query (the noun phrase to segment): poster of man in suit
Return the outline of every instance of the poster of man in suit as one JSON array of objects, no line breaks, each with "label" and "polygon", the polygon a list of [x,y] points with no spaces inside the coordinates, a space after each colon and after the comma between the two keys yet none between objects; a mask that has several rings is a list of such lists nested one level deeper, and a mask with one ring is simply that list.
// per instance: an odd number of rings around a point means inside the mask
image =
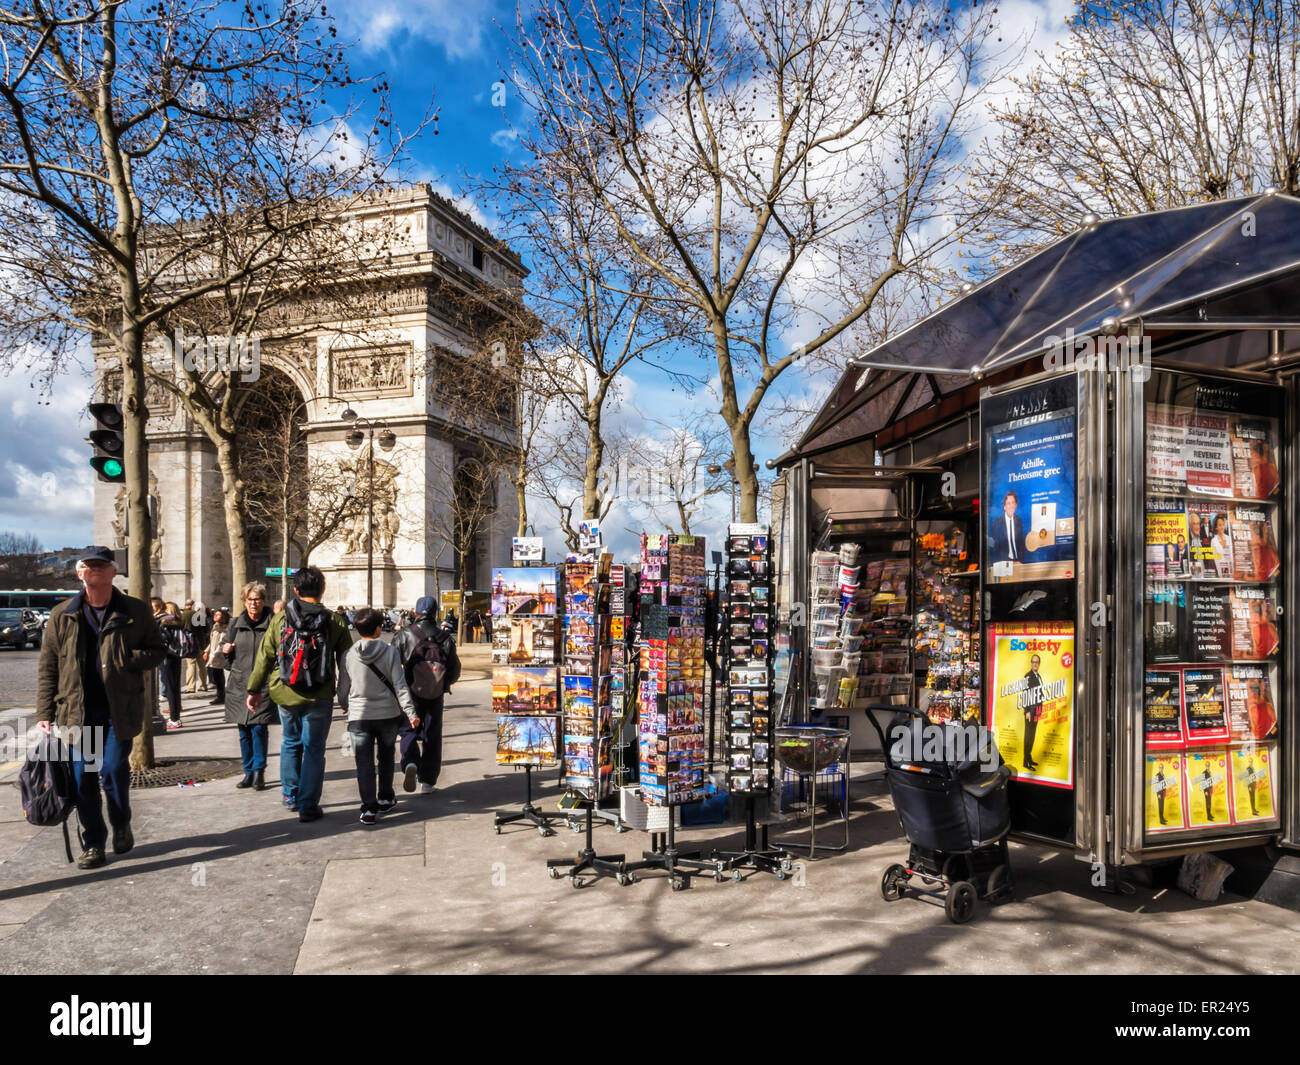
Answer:
[{"label": "poster of man in suit", "polygon": [[989,722],[1002,758],[1021,781],[1063,788],[1073,787],[1073,759],[1074,631],[1070,623],[1043,622],[998,624],[991,626],[990,639],[992,677]]}]

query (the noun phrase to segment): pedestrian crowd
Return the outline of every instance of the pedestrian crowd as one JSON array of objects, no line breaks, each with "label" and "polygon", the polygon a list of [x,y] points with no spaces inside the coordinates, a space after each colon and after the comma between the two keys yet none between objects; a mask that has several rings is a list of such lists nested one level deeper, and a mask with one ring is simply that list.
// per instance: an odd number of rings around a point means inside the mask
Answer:
[{"label": "pedestrian crowd", "polygon": [[[252,581],[241,590],[239,610],[207,610],[201,603],[135,600],[112,584],[116,571],[114,551],[99,546],[86,549],[76,567],[83,591],[52,609],[38,664],[37,723],[42,730],[94,727],[103,730],[96,760],[73,746],[72,765],[84,849],[76,864],[87,869],[103,866],[111,827],[113,852],[123,855],[132,849],[129,756],[134,739],[151,719],[146,677],[156,671],[166,709],[166,729],[181,729],[181,693],[215,692],[211,704],[224,706],[226,720],[238,729],[243,773],[236,788],[264,791],[270,724],[281,725],[280,778],[282,804],[303,822],[320,820],[326,746],[335,705],[347,716],[347,741],[355,758],[362,825],[371,825],[397,805],[394,783],[400,765],[404,792],[433,793],[440,773],[444,698],[461,676],[451,616],[440,626],[435,600],[423,596],[412,611],[380,611],[370,607],[329,610],[324,606],[325,576],[313,565],[295,571],[291,598],[268,605],[266,585]],[[381,633],[397,630],[391,643]]]}]

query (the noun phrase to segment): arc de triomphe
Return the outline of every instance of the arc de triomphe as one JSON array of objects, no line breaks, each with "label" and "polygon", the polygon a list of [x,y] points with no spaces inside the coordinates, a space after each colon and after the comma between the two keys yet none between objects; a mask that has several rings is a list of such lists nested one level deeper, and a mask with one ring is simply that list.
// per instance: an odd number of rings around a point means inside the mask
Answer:
[{"label": "arc de triomphe", "polygon": [[[371,301],[372,323],[346,331],[299,322],[292,340],[263,339],[260,344],[261,372],[283,374],[304,400],[308,464],[330,456],[364,470],[367,445],[349,449],[346,436],[358,425],[341,417],[346,408],[392,431],[397,444],[389,450],[375,449],[376,476],[373,553],[375,606],[412,606],[418,597],[456,588],[456,563],[446,539],[448,496],[457,464],[474,453],[474,443],[440,399],[438,377],[472,350],[475,340],[464,327],[467,294],[484,284],[515,292],[525,272],[519,259],[444,198],[422,185],[377,197],[362,210],[364,224],[390,226],[395,234],[391,266]],[[148,392],[151,505],[155,514],[153,593],[180,603],[190,596],[210,606],[235,604],[219,471],[213,445],[166,390],[155,386]],[[365,517],[340,526],[336,536],[312,552],[310,561],[325,570],[328,604],[365,605],[367,574]],[[517,518],[514,489],[503,475],[495,483],[496,511],[486,522],[467,575],[469,587],[487,588],[491,566],[508,564]],[[125,489],[117,484],[95,483],[95,542],[123,547]],[[274,596],[279,578],[263,577],[265,566],[279,565],[279,542],[271,554],[250,555],[249,578],[265,580]],[[111,364],[96,367],[101,383]]]}]

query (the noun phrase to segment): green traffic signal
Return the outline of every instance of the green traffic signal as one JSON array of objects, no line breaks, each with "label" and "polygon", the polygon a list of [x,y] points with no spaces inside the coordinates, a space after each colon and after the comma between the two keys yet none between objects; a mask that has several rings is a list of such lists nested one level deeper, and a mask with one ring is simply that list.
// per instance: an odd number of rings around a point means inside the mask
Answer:
[{"label": "green traffic signal", "polygon": [[101,480],[112,482],[125,482],[124,464],[117,458],[101,456],[95,456],[90,459],[90,464],[97,472]]},{"label": "green traffic signal", "polygon": [[101,481],[121,483],[125,481],[125,471],[122,456],[124,452],[123,419],[121,405],[105,403],[91,403],[88,408],[98,427],[88,434],[95,453],[89,462]]}]

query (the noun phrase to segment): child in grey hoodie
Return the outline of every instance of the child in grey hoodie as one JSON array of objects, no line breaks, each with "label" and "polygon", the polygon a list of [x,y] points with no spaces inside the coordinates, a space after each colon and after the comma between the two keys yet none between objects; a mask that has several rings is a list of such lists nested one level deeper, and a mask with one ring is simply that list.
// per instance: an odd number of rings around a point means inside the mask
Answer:
[{"label": "child in grey hoodie", "polygon": [[380,640],[382,618],[378,611],[367,607],[355,614],[354,625],[360,638],[348,651],[339,678],[339,701],[348,714],[348,730],[351,736],[362,808],[360,822],[367,825],[375,825],[378,814],[390,811],[396,804],[394,789],[395,743],[403,714],[418,728],[419,719],[407,685],[400,657],[396,649]]}]

